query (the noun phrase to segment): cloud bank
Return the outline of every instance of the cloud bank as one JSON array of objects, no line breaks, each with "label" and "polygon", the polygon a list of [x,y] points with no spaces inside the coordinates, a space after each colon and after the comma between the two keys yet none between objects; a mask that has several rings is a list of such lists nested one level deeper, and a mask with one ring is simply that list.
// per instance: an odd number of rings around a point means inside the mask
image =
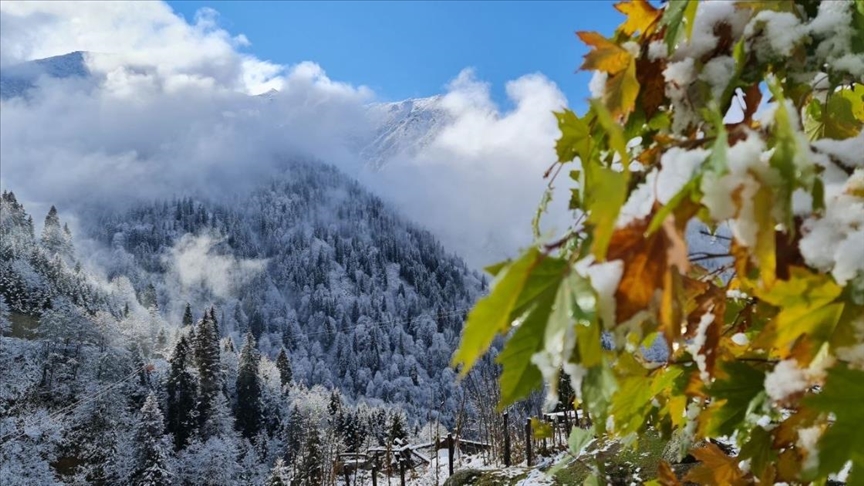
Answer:
[{"label": "cloud bank", "polygon": [[[77,51],[87,51],[86,62],[92,79],[40,79],[31,99],[3,100],[0,109],[0,180],[4,189],[13,189],[22,200],[40,205],[53,203],[75,211],[93,204],[123,205],[137,200],[190,194],[208,198],[244,192],[272,174],[284,157],[309,156],[334,164],[365,183],[408,216],[438,234],[446,245],[478,266],[515,253],[517,248],[530,242],[530,220],[545,187],[541,174],[555,159],[553,148],[558,129],[551,111],[566,105],[566,99],[553,83],[540,74],[530,74],[508,83],[507,92],[515,108],[503,113],[491,99],[489,87],[467,69],[446,86],[440,105],[453,120],[416,154],[391,161],[379,172],[364,171],[356,142],[370,136],[372,128],[367,105],[378,100],[369,88],[334,81],[313,61],[283,67],[243,52],[251,44],[244,35],[232,35],[220,27],[215,10],[201,10],[190,23],[173,13],[165,3],[95,2],[70,4],[59,2],[3,2],[0,8],[0,66]],[[567,215],[555,212],[549,220],[563,231]]]}]

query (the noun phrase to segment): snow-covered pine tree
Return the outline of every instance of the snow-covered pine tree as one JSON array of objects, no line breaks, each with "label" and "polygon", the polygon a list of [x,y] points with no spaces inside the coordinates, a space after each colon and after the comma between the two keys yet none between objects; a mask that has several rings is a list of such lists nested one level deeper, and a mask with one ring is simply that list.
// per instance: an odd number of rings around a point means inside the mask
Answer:
[{"label": "snow-covered pine tree", "polygon": [[136,486],[166,486],[171,484],[171,474],[168,468],[169,453],[167,439],[163,434],[164,428],[163,416],[155,396],[152,392],[147,398],[141,410],[138,428],[136,434],[136,468],[132,476],[132,484]]},{"label": "snow-covered pine tree", "polygon": [[288,357],[286,349],[282,346],[276,361],[276,366],[280,374],[280,380],[283,392],[287,392],[287,387],[292,383],[293,375],[291,363]]},{"label": "snow-covered pine tree", "polygon": [[251,333],[246,333],[244,345],[241,351],[236,388],[237,400],[235,410],[236,424],[238,429],[245,438],[252,440],[257,434],[260,428],[261,420],[261,385],[258,373],[258,366],[260,357],[254,337]]},{"label": "snow-covered pine tree", "polygon": [[306,432],[306,442],[304,446],[304,452],[302,460],[297,472],[296,484],[307,486],[316,486],[322,484],[323,474],[323,469],[322,464],[324,460],[320,432],[315,426]]},{"label": "snow-covered pine tree", "polygon": [[192,361],[189,344],[185,336],[181,336],[176,345],[170,361],[170,369],[166,385],[167,397],[167,431],[173,435],[175,451],[185,447],[188,443],[198,425],[196,406],[198,402],[198,383],[189,369]]},{"label": "snow-covered pine tree", "polygon": [[46,217],[41,237],[41,242],[44,249],[51,255],[57,254],[64,258],[71,258],[72,254],[71,234],[62,228],[56,208],[52,205]]},{"label": "snow-covered pine tree", "polygon": [[291,483],[290,472],[283,459],[279,458],[276,461],[266,482],[266,486],[289,486]]},{"label": "snow-covered pine tree", "polygon": [[195,359],[199,375],[199,424],[203,424],[210,418],[213,402],[222,389],[222,377],[220,361],[220,354],[218,336],[215,326],[216,324],[209,312],[205,311],[204,316],[199,323],[195,336]]},{"label": "snow-covered pine tree", "polygon": [[191,308],[188,302],[185,307],[184,312],[182,319],[182,324],[184,328],[188,326],[192,326],[194,322],[192,313]]}]

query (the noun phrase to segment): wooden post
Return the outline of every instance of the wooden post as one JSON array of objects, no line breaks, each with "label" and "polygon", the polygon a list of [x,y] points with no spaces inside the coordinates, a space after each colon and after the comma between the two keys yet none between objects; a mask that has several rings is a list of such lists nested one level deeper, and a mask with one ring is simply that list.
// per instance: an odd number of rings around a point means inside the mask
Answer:
[{"label": "wooden post", "polygon": [[448,455],[448,470],[449,476],[452,476],[454,471],[454,458],[455,446],[452,433],[448,433],[447,437]]},{"label": "wooden post", "polygon": [[342,467],[346,486],[350,486],[350,474],[346,464],[344,460],[342,463]]},{"label": "wooden post", "polygon": [[532,463],[533,456],[532,451],[532,438],[531,419],[527,417],[525,425],[525,440],[526,462],[526,466],[530,467]]},{"label": "wooden post", "polygon": [[[548,452],[548,448],[547,439],[544,434],[544,436],[542,440],[542,450],[541,454],[549,453]],[[544,422],[549,423],[549,420],[547,416],[544,416],[540,419]]]},{"label": "wooden post", "polygon": [[406,466],[406,461],[404,455],[404,450],[400,454],[399,460],[400,476],[401,486],[406,486],[405,472]]},{"label": "wooden post", "polygon": [[511,449],[509,429],[509,419],[508,421],[509,413],[505,411],[503,415],[504,429],[504,465],[508,468],[511,464]]},{"label": "wooden post", "polygon": [[374,461],[371,470],[372,486],[377,486],[377,458],[375,463]]}]

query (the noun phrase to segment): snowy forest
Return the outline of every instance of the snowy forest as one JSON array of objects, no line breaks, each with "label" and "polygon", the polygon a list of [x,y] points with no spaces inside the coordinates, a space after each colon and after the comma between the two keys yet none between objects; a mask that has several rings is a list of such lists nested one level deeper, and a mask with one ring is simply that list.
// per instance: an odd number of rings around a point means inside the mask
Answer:
[{"label": "snowy forest", "polygon": [[[467,439],[480,437],[478,415],[493,412],[496,369],[491,358],[467,380],[459,382],[449,364],[467,310],[487,286],[485,279],[443,249],[431,234],[410,224],[334,168],[312,161],[291,161],[282,174],[244,198],[220,203],[182,198],[144,204],[119,212],[94,209],[75,237],[52,206],[38,235],[32,216],[11,192],[3,192],[0,226],[2,241],[2,339],[0,369],[16,370],[0,383],[0,451],[4,484],[259,484],[320,484],[333,481],[332,464],[337,454],[393,445],[394,439],[441,437],[452,431]],[[91,251],[85,258],[72,242],[81,239]]]}]

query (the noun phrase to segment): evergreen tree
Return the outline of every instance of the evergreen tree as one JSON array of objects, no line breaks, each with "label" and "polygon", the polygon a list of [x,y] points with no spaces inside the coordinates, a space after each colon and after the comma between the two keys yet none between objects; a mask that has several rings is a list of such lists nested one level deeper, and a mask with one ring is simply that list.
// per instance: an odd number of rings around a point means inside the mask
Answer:
[{"label": "evergreen tree", "polygon": [[299,468],[299,483],[305,486],[316,486],[321,484],[323,477],[322,470],[323,454],[320,433],[315,427],[308,431],[304,454],[302,462]]},{"label": "evergreen tree", "polygon": [[282,347],[276,361],[276,366],[280,374],[280,380],[283,391],[287,390],[287,387],[292,383],[293,377],[291,362],[284,347]]},{"label": "evergreen tree", "polygon": [[289,486],[291,485],[289,470],[282,458],[276,459],[276,461],[266,482],[266,486]]},{"label": "evergreen tree", "polygon": [[250,440],[255,437],[260,429],[261,421],[261,386],[258,371],[258,366],[260,359],[255,340],[251,333],[247,333],[244,345],[241,351],[238,375],[236,384],[237,402],[235,410],[236,426],[243,436]]},{"label": "evergreen tree", "polygon": [[222,388],[222,378],[218,334],[215,328],[215,323],[208,312],[204,312],[204,317],[199,323],[195,336],[195,359],[199,377],[199,424],[204,424],[210,416],[214,401]]},{"label": "evergreen tree", "polygon": [[249,322],[249,330],[257,341],[261,336],[264,331],[264,320],[259,312],[255,312]]},{"label": "evergreen tree", "polygon": [[194,323],[190,305],[187,303],[185,307],[182,322],[183,327],[190,326]]},{"label": "evergreen tree", "polygon": [[152,283],[148,283],[144,290],[142,292],[140,297],[140,301],[141,305],[147,309],[158,309],[157,295],[155,287]]},{"label": "evergreen tree", "polygon": [[41,240],[43,246],[51,255],[55,254],[67,258],[72,256],[71,234],[63,231],[56,208],[51,206],[44,223]]},{"label": "evergreen tree", "polygon": [[164,426],[163,417],[154,394],[150,393],[147,398],[140,412],[140,420],[136,434],[136,452],[135,456],[136,468],[132,476],[132,483],[136,486],[159,486],[171,484],[171,474],[167,469],[168,453],[166,439],[163,434]]},{"label": "evergreen tree", "polygon": [[303,419],[300,411],[295,403],[289,414],[284,430],[286,437],[286,444],[285,457],[290,463],[294,463],[301,450],[305,438],[304,436]]},{"label": "evergreen tree", "polygon": [[407,432],[405,431],[405,427],[404,420],[401,414],[395,411],[391,416],[389,431],[388,435],[391,442],[397,439],[403,440],[407,438]]},{"label": "evergreen tree", "polygon": [[169,433],[173,434],[175,450],[179,450],[185,447],[198,424],[196,418],[197,412],[196,407],[198,399],[197,381],[188,368],[191,364],[190,348],[186,336],[181,336],[175,348],[170,363],[170,369],[166,387],[168,396],[167,407],[167,429]]},{"label": "evergreen tree", "polygon": [[334,389],[331,393],[329,402],[328,407],[328,411],[331,417],[335,417],[342,409],[342,403],[341,396],[337,389]]}]

